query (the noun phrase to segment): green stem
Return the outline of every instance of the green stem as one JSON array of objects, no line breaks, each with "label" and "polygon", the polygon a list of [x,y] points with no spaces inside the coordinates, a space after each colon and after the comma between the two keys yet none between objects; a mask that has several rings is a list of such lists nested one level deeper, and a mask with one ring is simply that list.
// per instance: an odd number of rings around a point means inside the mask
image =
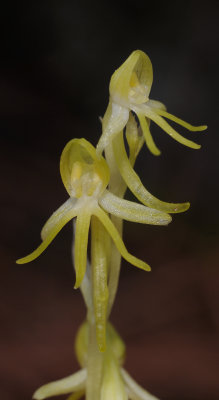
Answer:
[{"label": "green stem", "polygon": [[[111,255],[109,269],[110,273],[109,274],[109,281],[108,285],[109,291],[108,312],[108,316],[110,315],[115,299],[118,287],[120,273],[121,263],[121,255],[114,244],[115,243],[111,243]],[[105,154],[107,162],[110,168],[111,173],[111,177],[110,181],[109,186],[110,191],[119,197],[123,198],[127,187],[121,176],[116,163],[112,143],[109,143],[105,150]],[[123,220],[115,216],[111,215],[111,219],[118,231],[121,237],[123,232]]]},{"label": "green stem", "polygon": [[95,317],[93,313],[93,320],[89,319],[88,324],[89,322],[89,335],[88,352],[87,371],[86,394],[86,400],[96,400],[100,398],[100,392],[102,376],[103,360],[103,353],[100,352],[97,345],[96,335]]},{"label": "green stem", "polygon": [[[86,400],[96,400],[100,398],[100,392],[102,376],[103,360],[103,354],[99,351],[96,338],[96,333],[95,314],[93,302],[93,286],[91,268],[89,261],[87,261],[87,268],[85,276],[80,287],[82,295],[84,299],[87,310],[87,319],[89,327],[88,349],[87,354],[87,370],[86,393]],[[74,257],[74,240],[73,238],[72,255]],[[76,227],[73,224],[74,232]]]},{"label": "green stem", "polygon": [[[114,244],[115,243],[112,243],[112,247],[111,254],[109,272],[110,270],[109,277],[109,281],[108,286],[109,290],[108,311],[108,316],[110,315],[115,299],[118,287],[120,273],[121,263],[121,255]],[[118,231],[120,235],[121,236],[122,236],[123,226],[123,220],[117,217],[111,215],[111,219]]]}]

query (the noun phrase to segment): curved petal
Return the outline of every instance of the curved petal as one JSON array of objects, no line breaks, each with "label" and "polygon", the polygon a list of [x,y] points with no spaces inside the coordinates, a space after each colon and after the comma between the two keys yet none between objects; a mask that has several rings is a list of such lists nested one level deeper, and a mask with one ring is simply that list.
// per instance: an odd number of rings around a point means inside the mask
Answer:
[{"label": "curved petal", "polygon": [[[88,312],[93,312],[93,305],[92,294],[91,275],[91,266],[87,256],[87,258],[86,271],[82,282],[80,286],[80,289],[86,305]],[[76,226],[76,222],[77,221],[73,220],[73,233],[72,252],[72,260],[74,260],[75,248],[75,236]]]},{"label": "curved petal", "polygon": [[127,390],[129,395],[132,400],[159,400],[159,399],[148,392],[135,382],[127,372],[125,369],[121,368],[121,374],[127,386]]},{"label": "curved petal", "polygon": [[88,361],[88,355],[89,335],[89,327],[88,322],[86,319],[79,328],[75,339],[75,351],[77,360],[79,364],[82,368],[86,366]]},{"label": "curved petal", "polygon": [[[121,254],[118,250],[115,244],[111,240],[111,251],[110,256],[109,271],[108,286],[109,290],[108,311],[108,318],[110,314],[114,303],[118,287],[120,271],[121,263]],[[116,217],[113,215],[111,215],[111,220],[113,224],[117,230],[120,236],[121,237],[122,237],[123,227],[123,220],[120,218]]]},{"label": "curved petal", "polygon": [[107,189],[105,191],[99,200],[99,204],[109,213],[114,215],[118,217],[129,221],[147,224],[156,225],[166,225],[171,222],[172,219],[170,215],[158,210],[147,207],[140,204],[123,199],[120,198],[111,193]]},{"label": "curved petal", "polygon": [[144,114],[138,113],[137,114],[138,118],[143,132],[146,144],[148,148],[151,152],[152,154],[157,156],[161,154],[160,150],[157,147],[150,132],[150,130]]},{"label": "curved petal", "polygon": [[104,237],[105,233],[105,229],[100,222],[95,216],[92,216],[91,221],[91,248],[92,270],[93,294],[93,298],[95,314],[96,329],[97,343],[100,351],[104,353],[106,346],[106,328],[107,314],[108,300],[109,294],[107,284],[107,272],[108,264],[107,255],[105,249],[105,242]]},{"label": "curved petal", "polygon": [[66,400],[78,400],[82,398],[84,396],[85,392],[84,390],[81,391],[73,393],[69,396],[68,397]]},{"label": "curved petal", "polygon": [[78,214],[75,210],[72,210],[65,214],[64,214],[57,224],[51,229],[49,234],[46,238],[40,245],[37,249],[27,256],[16,261],[17,264],[22,264],[27,263],[32,261],[41,255],[41,254],[49,245],[63,227],[73,218]]},{"label": "curved petal", "polygon": [[114,102],[120,103],[129,102],[130,100],[137,101],[137,103],[144,103],[148,98],[151,88],[153,80],[153,71],[151,62],[149,57],[143,51],[139,50],[134,50],[130,55],[125,61],[113,74],[110,81],[110,86],[109,88],[111,96]]},{"label": "curved petal", "polygon": [[64,204],[55,211],[47,221],[43,227],[41,231],[41,239],[44,240],[45,240],[47,236],[49,236],[50,233],[53,229],[55,225],[59,224],[60,221],[64,215],[74,208],[75,204],[76,206],[77,199],[71,198],[69,198]]},{"label": "curved petal", "polygon": [[193,132],[199,131],[203,131],[207,129],[207,125],[198,126],[194,126],[179,118],[161,109],[155,109],[154,111],[161,116],[162,116],[168,119],[173,121],[191,131],[195,131]]},{"label": "curved petal", "polygon": [[149,107],[145,106],[144,108],[144,112],[145,116],[149,118],[153,121],[159,126],[168,134],[174,139],[180,143],[188,147],[195,149],[199,149],[201,146],[192,141],[185,138],[181,135],[173,128],[159,115],[154,111],[152,111]]},{"label": "curved petal", "polygon": [[164,202],[158,199],[148,192],[146,188],[143,185],[140,179],[132,167],[129,160],[125,149],[123,137],[122,132],[113,143],[113,147],[116,160],[118,166],[121,174],[124,180],[129,188],[137,198],[141,202],[145,205],[168,213],[177,213],[186,211],[190,205],[188,202],[179,204],[177,203],[170,203]]},{"label": "curved petal", "polygon": [[113,354],[119,365],[123,365],[125,360],[126,347],[125,344],[121,338],[119,334],[116,330],[114,326],[109,322],[107,324],[107,344],[110,348],[110,350]]},{"label": "curved petal", "polygon": [[[84,184],[87,192],[96,188],[97,184],[96,178],[98,177],[99,182],[101,186],[101,190],[104,190],[109,181],[110,175],[108,165],[103,157],[97,157],[96,150],[94,146],[85,139],[73,139],[67,143],[63,150],[60,160],[60,172],[63,183],[69,195],[78,198],[82,196],[83,188]],[[84,180],[84,175],[87,178]],[[85,193],[89,195],[91,193]]]},{"label": "curved petal", "polygon": [[157,109],[166,111],[166,107],[162,102],[155,100],[151,100],[151,99],[147,102],[147,106],[151,107],[151,108],[155,109],[156,112]]},{"label": "curved petal", "polygon": [[128,108],[113,102],[110,100],[102,122],[102,134],[98,142],[96,149],[98,155],[100,155],[108,144],[115,136],[117,134],[121,131],[122,131],[126,124],[128,120],[129,116],[129,110]]},{"label": "curved petal", "polygon": [[133,166],[138,155],[144,143],[144,137],[142,133],[142,129],[138,128],[137,123],[132,113],[130,113],[129,119],[127,124],[126,126],[126,130],[125,132],[127,141],[129,148],[129,159],[132,166]]},{"label": "curved petal", "polygon": [[104,226],[106,230],[107,230],[115,244],[118,250],[125,259],[131,264],[137,267],[146,271],[150,271],[151,270],[150,266],[141,260],[135,257],[128,252],[125,246],[123,241],[114,225],[106,213],[99,207],[97,207],[93,212],[94,215],[97,216]]},{"label": "curved petal", "polygon": [[34,392],[33,398],[37,400],[43,400],[43,399],[57,395],[67,394],[76,391],[84,390],[87,373],[86,369],[82,369],[80,370],[74,374],[62,379],[46,384],[41,387]]},{"label": "curved petal", "polygon": [[101,388],[100,400],[128,400],[128,396],[126,392],[124,383],[121,374],[120,369],[118,363],[111,354],[107,353],[105,357],[104,362],[104,367],[102,383]]},{"label": "curved petal", "polygon": [[76,275],[76,280],[74,288],[77,289],[81,284],[83,280],[85,274],[87,262],[87,256],[88,236],[90,224],[91,212],[84,209],[78,214],[76,221],[75,238],[74,259],[74,263]]}]

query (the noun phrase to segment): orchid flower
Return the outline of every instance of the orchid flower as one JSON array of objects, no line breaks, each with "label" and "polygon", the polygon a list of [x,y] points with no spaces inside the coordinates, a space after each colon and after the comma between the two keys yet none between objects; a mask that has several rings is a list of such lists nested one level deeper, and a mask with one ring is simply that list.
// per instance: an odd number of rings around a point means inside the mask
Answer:
[{"label": "orchid flower", "polygon": [[92,214],[99,219],[117,247],[123,257],[132,264],[144,270],[149,271],[150,267],[144,262],[131,255],[127,250],[122,240],[107,214],[108,212],[119,217],[130,221],[155,225],[166,225],[172,220],[168,214],[119,198],[105,189],[109,181],[109,170],[106,162],[103,157],[99,158],[97,157],[95,148],[85,139],[73,139],[66,145],[61,156],[60,165],[60,171],[63,183],[70,197],[58,210],[54,212],[44,226],[41,232],[42,242],[39,247],[26,257],[17,260],[17,264],[22,264],[27,263],[35,259],[44,251],[67,222],[77,217],[76,223],[75,242],[75,259],[76,279],[75,288],[79,287],[83,279],[86,267],[88,234]]},{"label": "orchid flower", "polygon": [[75,288],[80,287],[86,271],[88,239],[90,223],[91,221],[91,237],[94,296],[94,306],[95,310],[98,342],[100,350],[104,352],[105,346],[105,328],[108,299],[107,276],[107,259],[106,244],[102,241],[107,235],[111,237],[121,255],[129,262],[135,266],[146,271],[150,271],[150,266],[132,255],[128,252],[120,235],[107,213],[111,214],[130,221],[158,225],[166,225],[171,221],[171,217],[167,214],[118,197],[106,189],[109,182],[110,176],[108,165],[103,157],[97,157],[95,148],[85,139],[73,139],[66,145],[61,156],[60,165],[60,171],[63,183],[70,197],[58,210],[54,212],[44,226],[41,232],[42,242],[39,247],[27,256],[18,260],[17,263],[22,264],[27,263],[37,258],[48,246],[63,227],[72,219],[76,217],[75,230],[74,253],[74,265],[76,273],[76,277]]},{"label": "orchid flower", "polygon": [[128,58],[112,75],[109,88],[110,96],[109,104],[103,119],[104,127],[102,135],[97,146],[97,150],[100,154],[108,144],[126,125],[128,121],[130,112],[134,112],[138,118],[141,127],[143,132],[146,144],[151,152],[155,155],[159,155],[160,151],[157,147],[152,138],[146,118],[153,121],[175,140],[184,145],[196,149],[201,148],[199,145],[185,138],[169,125],[164,118],[171,120],[191,131],[204,131],[208,126],[194,126],[178,118],[167,112],[165,107],[161,102],[149,99],[149,96],[153,80],[153,73],[151,61],[145,53],[139,50],[135,50]]},{"label": "orchid flower", "polygon": [[[113,326],[108,321],[107,328],[107,349],[104,355],[101,373],[101,384],[96,398],[103,400],[159,400],[158,398],[152,395],[137,384],[122,366],[124,362],[125,354],[125,345]],[[84,322],[80,328],[76,340],[76,353],[81,369],[74,374],[67,377],[44,385],[35,391],[32,399],[39,400],[43,400],[50,397],[66,394],[69,394],[67,400],[76,400],[82,398],[87,392],[89,384],[89,377],[87,373],[87,355],[89,338],[88,333],[89,328],[87,322]]]},{"label": "orchid flower", "polygon": [[[193,126],[167,112],[165,106],[160,102],[153,100],[149,100],[149,95],[152,84],[153,78],[152,64],[148,56],[140,50],[135,50],[128,58],[114,73],[111,78],[109,90],[110,94],[109,104],[102,121],[102,134],[97,145],[97,153],[101,154],[104,149],[108,160],[108,148],[110,148],[110,159],[108,163],[111,170],[118,169],[125,183],[142,204],[169,213],[177,213],[185,211],[189,208],[190,203],[168,203],[160,200],[153,196],[144,186],[133,168],[136,157],[142,146],[144,141],[153,155],[159,155],[160,152],[154,142],[150,132],[150,121],[154,121],[159,126],[174,139],[183,144],[194,149],[200,148],[200,146],[182,136],[169,125],[164,118],[171,120],[181,125],[191,131],[200,131],[205,130],[208,126]],[[124,142],[123,130],[126,126],[126,137],[129,147],[129,158],[127,155]],[[132,112],[137,116],[140,125],[140,129],[138,128]],[[112,157],[112,151],[115,155]]]}]

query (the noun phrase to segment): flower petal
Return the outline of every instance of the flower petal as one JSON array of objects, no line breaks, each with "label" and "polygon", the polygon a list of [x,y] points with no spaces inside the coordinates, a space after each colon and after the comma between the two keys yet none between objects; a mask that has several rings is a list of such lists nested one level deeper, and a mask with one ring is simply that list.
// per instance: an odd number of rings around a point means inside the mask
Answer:
[{"label": "flower petal", "polygon": [[[74,191],[73,188],[78,182],[80,185],[79,192],[80,192],[80,187],[83,190],[83,185],[87,183],[87,189],[89,192],[89,188],[95,187],[96,182],[94,178],[96,174],[97,177],[98,175],[101,185],[103,191],[107,185],[109,181],[109,169],[105,160],[103,157],[97,157],[96,150],[93,145],[86,140],[87,139],[73,139],[67,143],[62,153],[60,161],[60,171],[63,183],[66,189],[70,196],[72,196]],[[87,177],[86,182],[82,181],[83,177],[86,173]],[[78,198],[83,193],[79,193]],[[76,197],[75,195],[72,197]]]},{"label": "flower petal", "polygon": [[[88,312],[93,312],[93,306],[92,293],[91,274],[91,266],[87,256],[87,258],[86,271],[84,277],[80,286],[80,289],[85,303],[88,310]],[[75,246],[75,241],[76,223],[76,219],[74,219],[73,222],[73,233],[72,252],[72,258],[74,264]]]},{"label": "flower petal", "polygon": [[126,349],[125,344],[116,330],[113,325],[109,322],[107,324],[107,346],[110,346],[110,350],[114,355],[115,358],[119,364],[120,365],[122,365],[124,363],[125,359],[125,355]]},{"label": "flower petal", "polygon": [[69,396],[68,397],[66,400],[78,400],[84,396],[85,392],[83,389],[82,391],[76,392],[72,394]]},{"label": "flower petal", "polygon": [[50,233],[53,229],[55,225],[59,224],[59,222],[66,213],[73,209],[77,202],[77,199],[71,198],[69,198],[64,204],[55,211],[47,221],[43,227],[41,231],[41,236],[42,240],[45,240],[47,236],[49,236]]},{"label": "flower petal", "polygon": [[124,128],[128,120],[129,116],[129,109],[111,101],[110,101],[108,105],[107,109],[103,118],[102,125],[102,134],[99,140],[96,148],[98,156],[99,155],[100,155],[107,146],[110,141],[114,138],[114,136]]},{"label": "flower petal", "polygon": [[144,136],[143,136],[141,128],[138,128],[136,121],[132,113],[130,113],[128,122],[126,126],[126,130],[125,132],[127,141],[129,148],[129,159],[132,166],[133,166],[138,155],[144,143]]},{"label": "flower petal", "polygon": [[151,99],[147,102],[147,106],[149,106],[151,108],[155,109],[156,112],[157,109],[166,111],[166,107],[162,102],[155,100],[151,100]]},{"label": "flower petal", "polygon": [[97,207],[93,212],[100,220],[110,235],[121,255],[131,264],[137,267],[146,271],[150,271],[151,270],[150,266],[141,260],[130,254],[127,250],[122,239],[121,238],[117,230],[112,222],[105,212],[99,207]]},{"label": "flower petal", "polygon": [[72,219],[76,216],[78,211],[76,211],[73,209],[62,216],[58,223],[51,228],[49,234],[36,250],[35,249],[32,253],[25,257],[17,260],[16,263],[19,264],[24,264],[34,260],[35,259],[40,256],[42,252],[46,249],[62,228]]},{"label": "flower petal", "polygon": [[74,288],[77,289],[81,284],[85,274],[87,262],[87,255],[88,237],[90,222],[91,214],[90,210],[86,211],[87,210],[83,208],[78,214],[76,221],[75,238],[74,259],[74,263],[76,274],[76,280]]},{"label": "flower petal", "polygon": [[75,349],[77,360],[82,368],[86,366],[87,364],[88,358],[88,354],[89,334],[89,327],[87,319],[85,322],[83,322],[81,326],[80,326],[76,335],[75,344]]},{"label": "flower petal", "polygon": [[135,88],[138,95],[139,93],[139,97],[133,96],[137,102],[145,102],[149,95],[151,89],[153,78],[153,71],[151,62],[149,58],[143,51],[139,50],[134,50],[130,55],[125,61],[113,74],[111,78],[110,85],[110,93],[112,100],[118,103],[123,102],[129,102],[131,97],[130,94],[131,91],[135,92]]},{"label": "flower petal", "polygon": [[145,116],[149,118],[153,121],[159,126],[168,134],[174,139],[180,143],[188,147],[195,149],[199,149],[201,146],[192,141],[185,138],[181,135],[173,128],[159,115],[154,111],[148,107],[146,105],[144,108],[144,112]]},{"label": "flower petal", "polygon": [[160,109],[155,109],[154,111],[161,116],[163,116],[163,117],[171,120],[182,126],[191,131],[195,131],[193,132],[199,131],[203,131],[207,129],[207,125],[198,126],[194,126],[179,118],[169,113],[164,110]]},{"label": "flower petal", "polygon": [[189,208],[190,204],[188,203],[170,203],[164,202],[158,199],[148,192],[146,188],[143,185],[139,177],[135,172],[131,165],[126,152],[122,133],[121,132],[113,143],[113,147],[116,160],[118,166],[121,174],[128,187],[137,198],[141,202],[145,205],[168,213],[177,213],[185,211]]},{"label": "flower petal", "polygon": [[151,152],[152,154],[157,156],[161,154],[160,150],[157,147],[150,132],[150,130],[144,114],[138,113],[137,114],[138,118],[143,132],[146,144],[148,148]]},{"label": "flower petal", "polygon": [[128,396],[126,392],[125,388],[118,363],[111,354],[107,354],[104,361],[104,370],[102,384],[101,389],[100,400],[128,400]]},{"label": "flower petal", "polygon": [[128,391],[127,389],[129,395],[132,400],[159,400],[159,399],[148,392],[135,382],[127,372],[125,369],[121,368],[121,373],[124,380],[127,386]]},{"label": "flower petal", "polygon": [[33,398],[37,400],[43,400],[43,399],[57,395],[66,394],[70,393],[74,391],[84,390],[87,373],[86,369],[82,369],[80,370],[74,374],[62,379],[46,384],[42,386],[34,392]]},{"label": "flower petal", "polygon": [[166,225],[171,222],[172,219],[170,215],[158,210],[147,207],[137,203],[122,199],[114,195],[107,190],[105,191],[99,200],[99,204],[103,207],[105,211],[118,217],[129,221],[147,224],[156,225]]},{"label": "flower petal", "polygon": [[[111,245],[111,250],[109,268],[109,273],[108,286],[109,290],[108,311],[108,316],[110,315],[112,307],[114,303],[118,287],[120,271],[121,263],[121,254],[117,248],[114,242],[112,242]],[[117,230],[121,238],[122,235],[123,227],[123,220],[119,218],[112,215],[111,220],[113,224]]]},{"label": "flower petal", "polygon": [[100,351],[104,353],[106,346],[106,328],[107,312],[108,300],[109,294],[107,284],[107,274],[108,262],[106,253],[104,235],[105,237],[105,229],[98,219],[94,216],[92,216],[91,221],[91,248],[92,270],[93,294],[96,327],[97,343]]}]

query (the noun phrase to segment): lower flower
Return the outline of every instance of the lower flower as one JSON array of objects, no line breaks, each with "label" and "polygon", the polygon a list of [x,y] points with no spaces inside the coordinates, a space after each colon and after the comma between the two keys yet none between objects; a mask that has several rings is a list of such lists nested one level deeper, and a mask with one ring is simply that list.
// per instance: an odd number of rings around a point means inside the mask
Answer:
[{"label": "lower flower", "polygon": [[[103,356],[102,374],[100,392],[100,400],[160,400],[148,392],[136,383],[122,366],[124,362],[125,346],[122,340],[111,324],[107,323],[107,349]],[[76,352],[79,362],[83,368],[74,374],[62,379],[46,384],[41,387],[34,393],[33,398],[37,400],[42,400],[54,396],[69,394],[67,400],[74,400],[79,399],[86,395],[86,387],[88,379],[89,379],[86,365],[88,361],[87,359],[88,341],[89,327],[86,321],[80,328],[76,340]]]}]

